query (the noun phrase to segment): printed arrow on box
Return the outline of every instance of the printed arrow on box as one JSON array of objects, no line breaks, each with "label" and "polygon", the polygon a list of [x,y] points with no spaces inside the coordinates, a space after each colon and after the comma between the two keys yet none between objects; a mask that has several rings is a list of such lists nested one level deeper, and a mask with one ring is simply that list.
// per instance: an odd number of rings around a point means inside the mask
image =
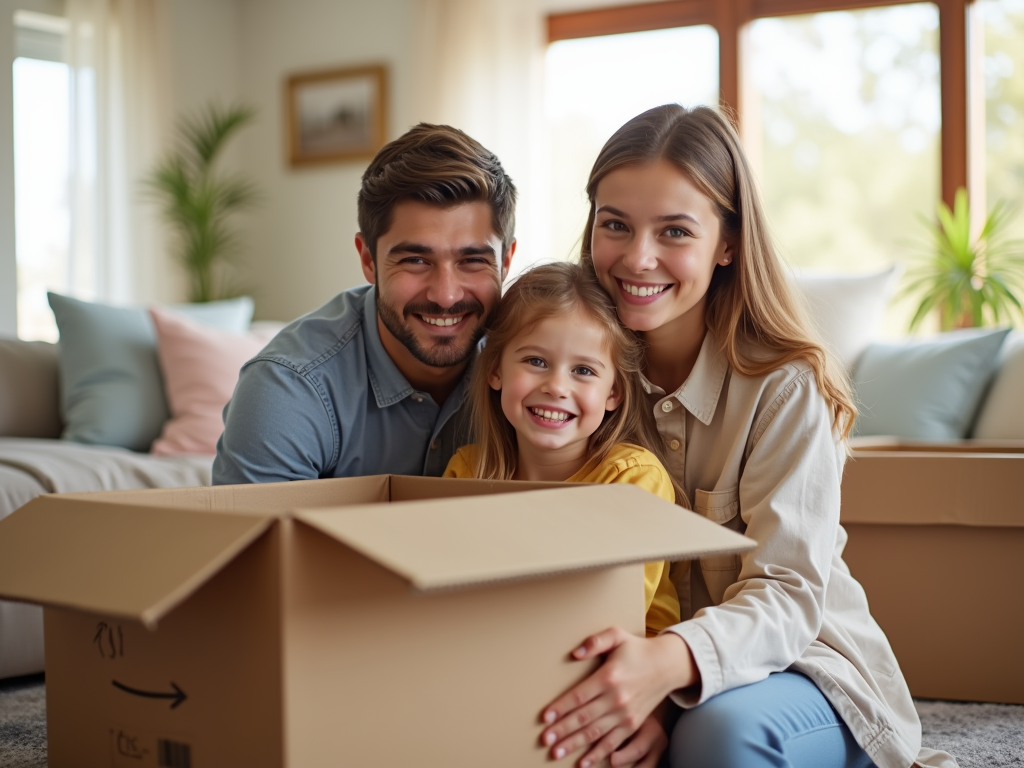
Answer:
[{"label": "printed arrow on box", "polygon": [[112,685],[120,690],[132,695],[149,698],[164,699],[173,699],[170,709],[174,709],[186,700],[187,696],[173,681],[169,684],[174,688],[174,692],[160,692],[144,691],[127,686],[115,680],[112,680]]}]

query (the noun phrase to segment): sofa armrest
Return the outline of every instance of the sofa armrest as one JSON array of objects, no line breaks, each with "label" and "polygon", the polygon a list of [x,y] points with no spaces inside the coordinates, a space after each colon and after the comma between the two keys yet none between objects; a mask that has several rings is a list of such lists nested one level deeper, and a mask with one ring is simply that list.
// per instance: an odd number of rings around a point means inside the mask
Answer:
[{"label": "sofa armrest", "polygon": [[0,339],[0,436],[39,438],[58,438],[61,433],[61,423],[59,413],[59,397],[57,345],[46,342],[33,342],[16,339]]}]

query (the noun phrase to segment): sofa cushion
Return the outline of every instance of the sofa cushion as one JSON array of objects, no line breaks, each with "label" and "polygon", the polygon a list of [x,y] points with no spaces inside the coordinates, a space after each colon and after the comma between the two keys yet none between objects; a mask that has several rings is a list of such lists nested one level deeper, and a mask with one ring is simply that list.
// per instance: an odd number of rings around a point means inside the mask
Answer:
[{"label": "sofa cushion", "polygon": [[58,351],[56,345],[45,342],[35,342],[16,339],[0,339],[0,436],[36,438],[52,438],[59,437],[61,430],[58,395]]},{"label": "sofa cushion", "polygon": [[997,370],[990,389],[984,400],[971,436],[976,439],[987,440],[1024,439],[1024,333],[1014,330],[1007,338],[1000,353]]},{"label": "sofa cushion", "polygon": [[900,270],[894,266],[882,271],[863,275],[829,275],[802,273],[795,275],[795,281],[808,306],[812,319],[823,341],[840,359],[848,371],[852,369],[858,357],[877,336],[890,298],[895,287]]},{"label": "sofa cushion", "polygon": [[[169,415],[156,355],[156,339],[151,319],[146,309],[117,307],[83,301],[49,292],[49,303],[54,312],[60,336],[59,366],[61,394],[61,415],[65,425],[62,438],[78,442],[122,447],[137,451],[148,451]],[[236,299],[192,305],[176,305],[176,309],[207,325],[242,332],[249,326],[254,304],[247,296]]]},{"label": "sofa cushion", "polygon": [[253,331],[243,334],[206,327],[177,312],[160,308],[150,308],[156,332],[158,356],[171,417],[164,425],[160,435],[152,446],[151,453],[159,455],[212,455],[216,453],[216,444],[224,428],[222,411],[232,396],[242,365],[259,352],[272,335]]},{"label": "sofa cushion", "polygon": [[994,371],[1000,348],[1010,329],[972,330],[948,332],[928,339],[910,339],[895,343],[872,343],[860,356],[852,375],[855,396],[860,411],[852,432],[859,436],[893,436],[904,439],[930,441],[965,439],[977,411],[980,401]]}]

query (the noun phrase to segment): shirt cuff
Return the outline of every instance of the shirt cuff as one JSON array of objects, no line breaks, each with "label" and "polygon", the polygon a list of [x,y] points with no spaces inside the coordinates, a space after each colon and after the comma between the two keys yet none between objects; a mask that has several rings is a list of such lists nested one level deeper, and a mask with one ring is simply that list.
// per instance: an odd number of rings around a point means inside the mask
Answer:
[{"label": "shirt cuff", "polygon": [[664,632],[675,633],[687,643],[700,675],[700,684],[671,692],[670,697],[673,702],[685,709],[696,707],[721,690],[723,686],[722,670],[715,647],[710,637],[704,629],[692,621],[687,621],[665,629]]}]

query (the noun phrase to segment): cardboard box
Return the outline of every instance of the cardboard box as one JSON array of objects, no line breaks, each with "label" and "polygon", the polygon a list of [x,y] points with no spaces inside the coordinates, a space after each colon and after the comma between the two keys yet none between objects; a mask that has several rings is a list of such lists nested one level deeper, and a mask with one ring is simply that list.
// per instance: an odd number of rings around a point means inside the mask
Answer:
[{"label": "cardboard box", "polygon": [[643,561],[743,551],[751,541],[635,487],[532,484],[378,476],[263,485],[42,496],[0,522],[0,596],[45,605],[49,766],[198,768],[444,765],[531,766],[549,762],[538,742],[540,708],[594,668],[568,659],[568,652],[587,635],[612,625],[643,633]]},{"label": "cardboard box", "polygon": [[888,637],[914,697],[1024,704],[1024,655],[1019,650],[1024,631],[1024,568],[1024,442],[981,443],[976,441],[942,444],[860,440],[847,464],[842,485],[842,522],[850,537],[843,557],[866,591],[872,613]]}]

